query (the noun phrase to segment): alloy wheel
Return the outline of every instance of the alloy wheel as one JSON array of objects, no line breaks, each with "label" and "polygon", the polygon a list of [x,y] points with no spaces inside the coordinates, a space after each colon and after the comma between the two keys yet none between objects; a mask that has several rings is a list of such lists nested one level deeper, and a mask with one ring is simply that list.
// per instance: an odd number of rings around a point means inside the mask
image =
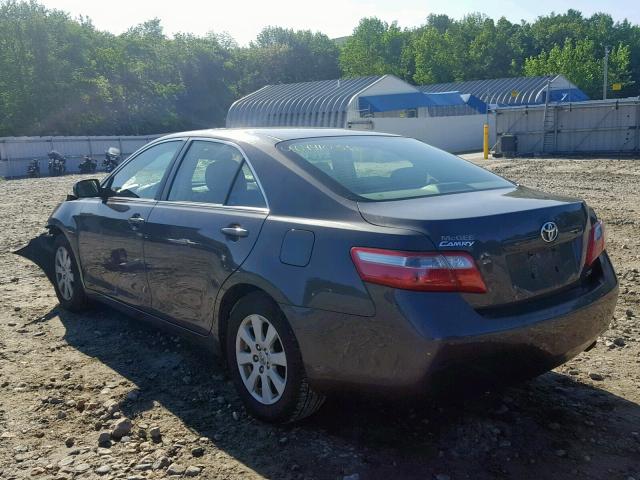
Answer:
[{"label": "alloy wheel", "polygon": [[69,301],[72,299],[74,291],[74,276],[72,268],[72,258],[68,251],[64,246],[59,246],[56,252],[55,259],[55,268],[56,282],[60,293],[65,300]]},{"label": "alloy wheel", "polygon": [[268,405],[276,403],[283,395],[287,380],[287,359],[283,344],[275,327],[267,318],[257,314],[253,314],[244,318],[237,331],[235,344],[236,362],[244,385],[248,392],[261,404]]}]

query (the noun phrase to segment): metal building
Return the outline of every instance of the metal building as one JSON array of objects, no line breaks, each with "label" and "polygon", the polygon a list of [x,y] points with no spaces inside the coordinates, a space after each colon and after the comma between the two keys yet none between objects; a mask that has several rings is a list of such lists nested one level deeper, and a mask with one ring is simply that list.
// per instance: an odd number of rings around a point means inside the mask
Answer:
[{"label": "metal building", "polygon": [[236,101],[229,109],[226,123],[228,127],[264,127],[275,126],[333,127],[371,130],[413,137],[451,152],[462,152],[482,149],[483,125],[487,122],[491,125],[495,117],[487,115],[488,103],[493,108],[506,105],[527,105],[575,102],[589,100],[583,92],[561,75],[461,82],[416,87],[392,75],[378,76],[266,86]]},{"label": "metal building", "polygon": [[525,105],[545,104],[547,88],[550,94],[549,102],[576,102],[589,100],[588,96],[574,84],[561,75],[550,75],[548,76],[525,77],[493,79],[443,83],[419,86],[420,91],[432,93],[457,91],[463,94],[472,94],[491,106]]},{"label": "metal building", "polygon": [[[454,152],[468,151],[480,148],[482,144],[482,126],[486,118],[486,104],[474,96],[458,92],[424,93],[408,83],[392,75],[277,85],[269,85],[238,100],[229,109],[226,122],[227,127],[265,127],[274,126],[333,127],[375,131],[398,134],[416,138],[441,148]],[[459,135],[461,131],[467,132],[467,135]]]},{"label": "metal building", "polygon": [[234,102],[228,112],[226,122],[227,127],[237,127],[298,126],[345,127],[348,106],[353,97],[365,89],[382,80],[385,76],[371,76],[351,79],[343,79],[275,85],[268,85]]},{"label": "metal building", "polygon": [[458,92],[426,93],[392,75],[377,76],[275,85],[268,85],[236,101],[229,109],[226,122],[227,127],[303,126],[351,128],[358,125],[371,124],[370,118],[406,118],[486,114],[486,104],[474,96]]}]

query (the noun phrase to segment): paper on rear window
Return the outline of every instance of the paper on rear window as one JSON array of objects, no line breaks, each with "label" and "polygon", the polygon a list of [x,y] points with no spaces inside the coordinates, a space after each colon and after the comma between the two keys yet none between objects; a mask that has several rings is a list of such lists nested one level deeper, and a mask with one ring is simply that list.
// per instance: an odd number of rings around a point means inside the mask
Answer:
[{"label": "paper on rear window", "polygon": [[512,187],[512,183],[467,161],[414,139],[382,136],[341,136],[333,137],[309,138],[284,142],[278,145],[279,149],[300,164],[325,183],[335,183],[358,198],[373,201],[393,200],[443,194]]}]

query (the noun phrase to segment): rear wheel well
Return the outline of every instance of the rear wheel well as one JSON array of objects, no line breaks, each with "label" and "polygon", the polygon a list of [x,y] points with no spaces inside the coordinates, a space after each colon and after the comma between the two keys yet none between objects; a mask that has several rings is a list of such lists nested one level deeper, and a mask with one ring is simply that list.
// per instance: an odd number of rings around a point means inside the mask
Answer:
[{"label": "rear wheel well", "polygon": [[242,298],[251,293],[257,292],[261,293],[276,304],[275,300],[266,292],[260,288],[250,284],[237,284],[232,287],[224,294],[218,312],[218,339],[223,359],[226,355],[226,338],[228,323],[233,308],[238,302]]}]

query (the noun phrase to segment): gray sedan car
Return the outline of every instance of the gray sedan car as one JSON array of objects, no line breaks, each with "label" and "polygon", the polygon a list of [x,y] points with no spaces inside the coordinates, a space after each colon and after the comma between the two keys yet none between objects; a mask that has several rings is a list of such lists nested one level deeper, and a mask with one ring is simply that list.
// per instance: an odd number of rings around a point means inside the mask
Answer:
[{"label": "gray sedan car", "polygon": [[316,411],[330,391],[349,389],[400,392],[405,395],[468,378],[484,381],[524,379],[546,371],[593,346],[599,334],[607,327],[617,300],[617,279],[605,250],[604,225],[583,201],[544,193],[520,186],[472,164],[413,139],[384,134],[325,129],[243,129],[195,131],[164,136],[134,153],[104,180],[81,180],[49,218],[47,232],[19,252],[40,264],[51,279],[62,307],[76,311],[96,300],[140,317],[168,325],[198,338],[222,355],[248,411],[260,419],[277,422],[297,420]]}]

